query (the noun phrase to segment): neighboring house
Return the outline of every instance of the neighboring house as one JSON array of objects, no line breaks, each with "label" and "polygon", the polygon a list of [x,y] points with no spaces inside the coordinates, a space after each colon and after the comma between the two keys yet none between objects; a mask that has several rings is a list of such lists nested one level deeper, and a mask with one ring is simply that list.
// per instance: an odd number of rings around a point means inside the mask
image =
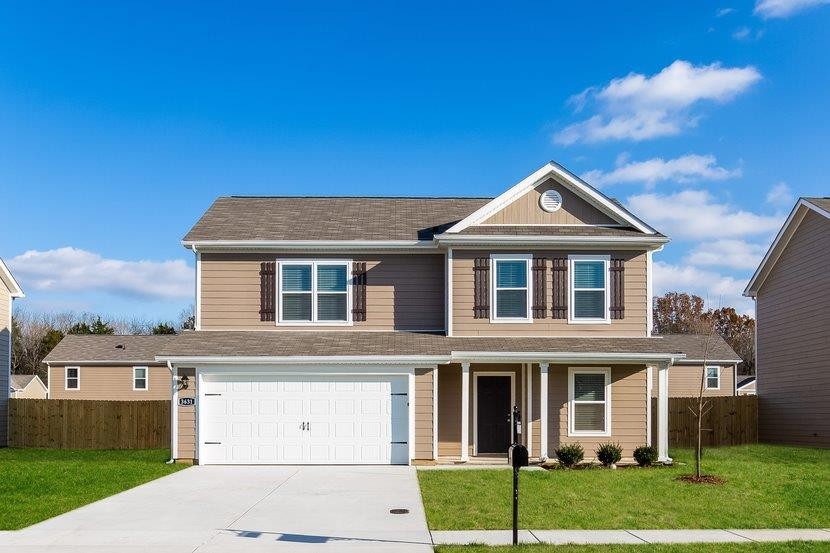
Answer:
[{"label": "neighboring house", "polygon": [[8,437],[8,403],[10,386],[12,339],[12,322],[13,300],[24,297],[24,293],[1,258],[0,260],[0,447],[7,445]]},{"label": "neighboring house", "polygon": [[[652,254],[670,240],[614,201],[555,163],[549,163],[495,198],[219,197],[182,241],[195,255],[196,289],[195,330],[171,338],[154,352],[154,360],[173,372],[173,457],[211,463],[357,463],[466,462],[475,457],[503,456],[512,440],[511,409],[515,404],[521,411],[523,432],[519,437],[536,460],[552,457],[559,444],[580,442],[590,458],[599,442],[620,442],[626,459],[656,431],[660,460],[668,461],[668,403],[671,375],[683,360],[701,364],[703,337],[651,336]],[[46,359],[62,383],[68,366],[80,366],[79,398],[90,386],[91,365],[130,367],[135,357],[113,364],[111,338],[88,337],[106,346],[57,349]],[[719,342],[715,360],[731,366],[738,357]],[[658,409],[652,413],[652,391],[657,389]]]},{"label": "neighboring house", "polygon": [[[669,397],[699,397],[702,382],[704,397],[737,395],[735,385],[736,381],[737,367],[741,360],[720,335],[715,334],[709,338],[708,345],[706,336],[677,334],[664,336],[676,342],[678,348],[686,353],[686,358],[676,361],[669,373]],[[653,397],[657,397],[657,391],[653,389]]]},{"label": "neighboring house", "polygon": [[752,375],[745,376],[738,376],[737,395],[756,395],[757,391],[757,385],[756,376]]},{"label": "neighboring house", "polygon": [[755,371],[762,383],[756,388],[759,396],[759,437],[762,441],[788,444],[830,447],[830,418],[828,411],[828,398],[830,394],[830,267],[830,198],[800,198],[746,288],[743,295],[755,298],[756,316],[756,360]]},{"label": "neighboring house", "polygon": [[46,399],[48,390],[41,380],[37,375],[13,374],[10,380],[10,397],[14,399]]},{"label": "neighboring house", "polygon": [[135,336],[131,335],[68,335],[45,357],[44,362],[48,367],[49,399],[114,400],[147,400],[170,399],[172,395],[171,372],[167,365],[156,361],[155,356],[172,337],[168,335]]}]

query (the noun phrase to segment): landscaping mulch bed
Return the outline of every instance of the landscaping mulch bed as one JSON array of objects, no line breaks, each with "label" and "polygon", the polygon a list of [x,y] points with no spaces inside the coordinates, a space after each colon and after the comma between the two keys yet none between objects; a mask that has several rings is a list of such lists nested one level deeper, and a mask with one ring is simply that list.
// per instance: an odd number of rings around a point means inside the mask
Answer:
[{"label": "landscaping mulch bed", "polygon": [[696,484],[700,484],[721,485],[726,483],[726,480],[714,475],[701,475],[700,477],[693,475],[684,475],[677,478],[679,480],[684,482]]}]

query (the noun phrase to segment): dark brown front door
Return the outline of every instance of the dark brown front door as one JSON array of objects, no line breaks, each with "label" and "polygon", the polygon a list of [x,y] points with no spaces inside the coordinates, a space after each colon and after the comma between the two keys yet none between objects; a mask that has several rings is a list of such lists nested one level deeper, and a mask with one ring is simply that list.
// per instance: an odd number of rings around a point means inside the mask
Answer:
[{"label": "dark brown front door", "polygon": [[480,375],[477,380],[477,453],[502,453],[506,454],[511,443],[511,378],[507,376],[486,376]]}]

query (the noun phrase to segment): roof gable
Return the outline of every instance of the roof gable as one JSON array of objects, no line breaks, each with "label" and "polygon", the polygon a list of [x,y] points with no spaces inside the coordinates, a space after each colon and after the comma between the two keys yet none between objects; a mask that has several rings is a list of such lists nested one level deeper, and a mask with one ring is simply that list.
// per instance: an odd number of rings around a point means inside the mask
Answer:
[{"label": "roof gable", "polygon": [[655,230],[617,203],[593,187],[558,164],[551,161],[536,171],[447,230],[447,234],[459,233],[472,226],[485,223],[501,212],[509,209],[512,204],[551,180],[564,187],[605,216],[613,223],[632,227],[645,234],[656,234]]},{"label": "roof gable", "polygon": [[25,295],[17,282],[1,258],[0,260],[0,279],[5,285],[13,298],[20,298],[25,297]]},{"label": "roof gable", "polygon": [[800,198],[789,215],[743,292],[743,296],[755,297],[772,270],[801,224],[809,213],[814,213],[830,220],[830,198]]},{"label": "roof gable", "polygon": [[31,374],[12,374],[10,378],[10,388],[16,391],[21,391],[36,382],[43,390],[47,390],[46,387],[37,375]]}]

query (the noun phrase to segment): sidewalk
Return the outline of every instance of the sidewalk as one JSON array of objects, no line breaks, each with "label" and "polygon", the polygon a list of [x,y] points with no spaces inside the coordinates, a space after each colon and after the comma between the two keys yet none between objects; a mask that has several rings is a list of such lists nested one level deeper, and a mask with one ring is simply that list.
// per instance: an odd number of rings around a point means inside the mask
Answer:
[{"label": "sidewalk", "polygon": [[[519,543],[534,544],[542,543],[558,545],[571,544],[637,544],[725,542],[748,542],[821,541],[830,541],[830,529],[770,529],[722,530],[691,529],[687,530],[519,530]],[[499,545],[508,545],[512,543],[512,530],[471,530],[469,531],[431,531],[432,540],[435,545],[468,544]]]}]

